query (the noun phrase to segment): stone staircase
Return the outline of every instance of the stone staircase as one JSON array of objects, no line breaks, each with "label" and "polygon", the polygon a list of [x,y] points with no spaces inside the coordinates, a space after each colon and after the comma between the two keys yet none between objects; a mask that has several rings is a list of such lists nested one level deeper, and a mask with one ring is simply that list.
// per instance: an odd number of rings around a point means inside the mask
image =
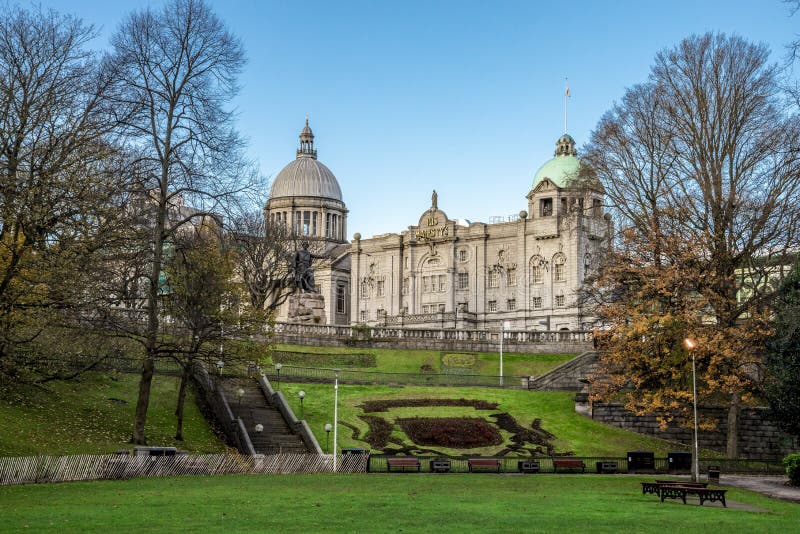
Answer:
[{"label": "stone staircase", "polygon": [[564,363],[552,370],[538,377],[528,384],[529,389],[534,390],[557,391],[574,391],[579,392],[585,390],[587,384],[585,380],[592,372],[597,361],[598,353],[594,351],[589,351],[581,354],[575,358]]},{"label": "stone staircase", "polygon": [[[305,453],[309,452],[299,435],[291,430],[278,410],[269,404],[256,379],[240,378],[230,378],[223,381],[223,391],[235,418],[241,418],[247,431],[256,453],[269,454],[278,452],[291,453]],[[256,424],[261,424],[264,428],[260,433],[255,430]],[[238,393],[239,388],[245,392],[240,398]]]}]

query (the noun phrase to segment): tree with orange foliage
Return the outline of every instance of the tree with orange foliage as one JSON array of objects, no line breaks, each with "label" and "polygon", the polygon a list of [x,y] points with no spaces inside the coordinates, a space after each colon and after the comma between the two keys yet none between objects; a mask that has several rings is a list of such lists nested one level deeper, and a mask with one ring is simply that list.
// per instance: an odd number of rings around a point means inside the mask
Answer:
[{"label": "tree with orange foliage", "polygon": [[604,186],[622,232],[589,293],[597,305],[596,314],[608,328],[597,335],[602,359],[594,385],[596,397],[606,398],[624,391],[627,405],[639,412],[660,412],[664,420],[680,415],[691,399],[690,360],[681,342],[688,335],[697,340],[698,388],[704,399],[729,406],[727,455],[736,458],[739,406],[751,398],[761,377],[764,341],[770,333],[767,316],[772,295],[770,284],[796,250],[800,220],[800,120],[786,109],[774,66],[767,64],[769,50],[736,37],[709,34],[691,37],[657,55],[648,81],[627,91],[621,102],[604,116],[593,133],[586,159]]}]

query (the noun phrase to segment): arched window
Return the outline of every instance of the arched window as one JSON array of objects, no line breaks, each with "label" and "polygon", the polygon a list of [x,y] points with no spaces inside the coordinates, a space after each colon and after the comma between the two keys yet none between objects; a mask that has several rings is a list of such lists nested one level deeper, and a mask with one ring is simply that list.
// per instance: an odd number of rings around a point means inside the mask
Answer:
[{"label": "arched window", "polygon": [[556,282],[562,282],[566,281],[566,273],[565,266],[566,260],[565,256],[561,253],[557,253],[553,258],[553,280]]}]

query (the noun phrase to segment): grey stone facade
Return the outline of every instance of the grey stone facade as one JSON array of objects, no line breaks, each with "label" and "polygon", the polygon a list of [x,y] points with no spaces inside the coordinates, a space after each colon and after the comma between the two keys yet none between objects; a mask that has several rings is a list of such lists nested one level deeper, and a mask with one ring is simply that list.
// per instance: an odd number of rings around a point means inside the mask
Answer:
[{"label": "grey stone facade", "polygon": [[586,277],[595,269],[612,230],[610,218],[602,211],[603,189],[597,180],[580,176],[581,165],[576,155],[572,138],[566,135],[559,139],[555,157],[540,169],[526,198],[528,207],[516,220],[494,224],[461,222],[450,218],[440,207],[435,190],[430,205],[406,231],[364,239],[356,233],[351,248],[352,321],[369,325],[416,325],[421,328],[502,328],[517,330],[585,330],[591,328],[592,318],[586,316],[577,299],[577,293]]}]

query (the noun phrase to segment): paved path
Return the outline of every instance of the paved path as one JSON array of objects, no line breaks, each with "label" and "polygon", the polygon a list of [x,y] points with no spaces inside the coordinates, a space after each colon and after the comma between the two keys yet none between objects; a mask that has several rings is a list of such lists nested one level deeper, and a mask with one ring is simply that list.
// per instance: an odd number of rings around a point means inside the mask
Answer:
[{"label": "paved path", "polygon": [[795,487],[787,485],[787,478],[784,476],[755,476],[733,475],[722,475],[720,478],[720,485],[738,487],[758,492],[773,498],[796,502],[800,503],[800,487]]}]

